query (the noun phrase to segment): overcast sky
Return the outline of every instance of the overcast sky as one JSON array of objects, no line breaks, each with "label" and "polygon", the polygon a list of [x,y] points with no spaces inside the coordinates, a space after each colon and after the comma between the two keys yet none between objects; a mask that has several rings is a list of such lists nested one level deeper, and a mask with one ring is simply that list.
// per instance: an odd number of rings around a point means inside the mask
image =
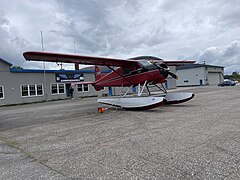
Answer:
[{"label": "overcast sky", "polygon": [[[119,58],[128,58],[141,55],[151,55],[166,59],[194,59],[200,63],[206,62],[206,64],[225,66],[225,75],[236,71],[240,71],[240,5],[239,0],[187,0],[183,1],[179,0],[0,0],[0,38],[1,42],[0,51],[0,57],[10,62],[15,65],[19,65],[28,68],[42,68],[42,63],[30,62],[26,63],[21,53],[28,50],[41,51],[41,39],[40,32],[42,29],[44,41],[44,50],[49,52],[70,53],[75,53],[83,55],[112,57]],[[47,64],[47,69],[60,68],[52,64]],[[70,68],[65,64],[63,68]]]}]

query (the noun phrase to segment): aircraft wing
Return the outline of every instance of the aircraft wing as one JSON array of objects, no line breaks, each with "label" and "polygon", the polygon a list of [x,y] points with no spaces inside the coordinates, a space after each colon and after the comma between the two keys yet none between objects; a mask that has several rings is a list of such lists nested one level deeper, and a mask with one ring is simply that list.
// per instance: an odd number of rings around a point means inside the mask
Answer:
[{"label": "aircraft wing", "polygon": [[[139,60],[149,60],[145,58],[135,59],[126,59],[128,60],[123,59],[109,58],[102,57],[86,56],[70,54],[64,54],[45,52],[40,52],[28,51],[23,53],[23,55],[26,60],[33,61],[39,61],[56,62],[71,63],[75,63],[87,65],[91,65],[112,66],[127,66],[136,65]],[[160,61],[170,66],[176,66],[186,64],[191,64],[195,62],[196,61],[190,60],[163,60],[159,59],[154,61],[156,61],[156,62]],[[150,60],[154,60],[154,57],[153,59]]]},{"label": "aircraft wing", "polygon": [[192,64],[196,62],[195,60],[163,60],[164,63],[169,66],[178,66],[186,64]]},{"label": "aircraft wing", "polygon": [[71,63],[75,63],[87,65],[93,65],[112,66],[125,66],[136,65],[137,63],[137,61],[132,60],[128,60],[111,58],[84,56],[79,55],[63,54],[53,53],[45,52],[41,52],[27,51],[29,52],[24,52],[23,55],[26,60],[33,61],[39,61],[56,62]]}]

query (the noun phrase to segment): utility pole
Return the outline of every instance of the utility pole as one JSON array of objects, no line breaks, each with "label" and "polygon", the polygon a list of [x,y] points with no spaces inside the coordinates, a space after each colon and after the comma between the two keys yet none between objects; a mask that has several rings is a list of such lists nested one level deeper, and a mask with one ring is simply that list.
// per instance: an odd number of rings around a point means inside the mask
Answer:
[{"label": "utility pole", "polygon": [[[75,70],[79,70],[79,63],[75,63]],[[76,50],[75,39],[74,42],[74,53],[76,56]]]},{"label": "utility pole", "polygon": [[[46,102],[48,100],[47,87],[46,71],[45,68],[45,61],[43,61],[44,76],[44,86],[45,98]],[[43,40],[43,34],[41,29],[41,44],[42,50],[44,53]]]}]

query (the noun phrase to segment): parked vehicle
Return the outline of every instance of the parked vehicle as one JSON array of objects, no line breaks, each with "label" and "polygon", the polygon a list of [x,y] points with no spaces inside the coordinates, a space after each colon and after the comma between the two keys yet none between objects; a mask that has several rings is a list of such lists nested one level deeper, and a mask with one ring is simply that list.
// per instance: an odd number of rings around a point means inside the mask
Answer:
[{"label": "parked vehicle", "polygon": [[217,85],[220,86],[234,86],[237,84],[235,82],[231,80],[226,80],[228,81],[224,81]]}]

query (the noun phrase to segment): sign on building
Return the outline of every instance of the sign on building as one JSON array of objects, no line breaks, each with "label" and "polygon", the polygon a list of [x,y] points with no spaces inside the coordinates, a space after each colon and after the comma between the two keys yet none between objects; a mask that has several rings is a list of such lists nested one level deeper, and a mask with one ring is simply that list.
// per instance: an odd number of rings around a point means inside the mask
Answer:
[{"label": "sign on building", "polygon": [[84,77],[83,74],[79,74],[67,73],[56,73],[56,82],[75,82],[84,81]]}]

